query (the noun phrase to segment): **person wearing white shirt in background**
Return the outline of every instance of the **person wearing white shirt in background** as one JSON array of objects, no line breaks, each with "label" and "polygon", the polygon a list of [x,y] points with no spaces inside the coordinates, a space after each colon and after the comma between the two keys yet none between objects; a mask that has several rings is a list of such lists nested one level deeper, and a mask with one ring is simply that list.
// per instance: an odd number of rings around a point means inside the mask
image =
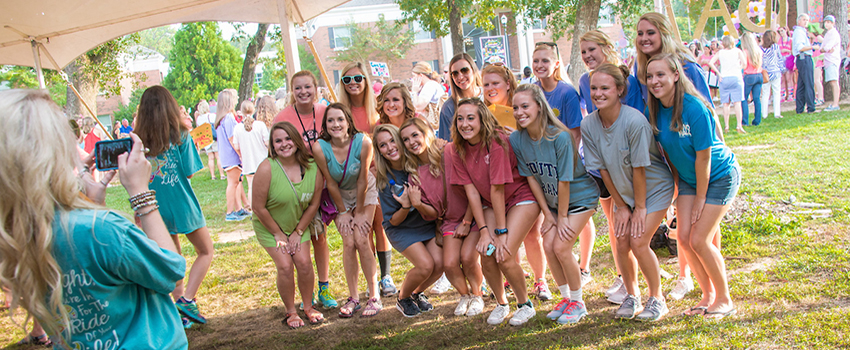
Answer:
[{"label": "person wearing white shirt in background", "polygon": [[796,58],[796,65],[798,72],[798,76],[796,92],[796,112],[800,114],[804,113],[805,108],[807,113],[815,113],[814,80],[814,65],[811,58],[813,50],[818,47],[813,47],[808,37],[807,28],[810,19],[808,15],[804,13],[797,16],[797,26],[794,27],[792,39],[792,53]]},{"label": "person wearing white shirt in background", "polygon": [[841,60],[840,52],[841,48],[840,36],[838,32],[835,28],[835,18],[831,15],[827,15],[822,22],[826,31],[824,35],[821,51],[824,53],[824,82],[832,86],[833,100],[831,104],[824,109],[824,111],[834,111],[839,110],[838,101],[840,92],[838,79]]}]

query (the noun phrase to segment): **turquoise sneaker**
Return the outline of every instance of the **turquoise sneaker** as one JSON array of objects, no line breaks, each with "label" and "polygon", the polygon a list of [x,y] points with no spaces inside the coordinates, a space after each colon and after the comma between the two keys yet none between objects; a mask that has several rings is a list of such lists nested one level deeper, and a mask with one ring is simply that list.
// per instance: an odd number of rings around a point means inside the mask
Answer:
[{"label": "turquoise sneaker", "polygon": [[194,299],[190,301],[185,299],[186,298],[181,297],[175,304],[180,314],[192,321],[196,323],[204,324],[207,322],[204,316],[201,315]]},{"label": "turquoise sneaker", "polygon": [[337,308],[338,304],[334,297],[329,293],[329,287],[326,283],[325,285],[319,285],[318,299],[321,304],[326,308],[332,309]]},{"label": "turquoise sneaker", "polygon": [[[315,291],[312,296],[311,301],[312,305],[314,305],[318,304],[318,300],[317,302]],[[304,309],[304,305],[302,301],[299,306],[299,309],[303,311]]]}]

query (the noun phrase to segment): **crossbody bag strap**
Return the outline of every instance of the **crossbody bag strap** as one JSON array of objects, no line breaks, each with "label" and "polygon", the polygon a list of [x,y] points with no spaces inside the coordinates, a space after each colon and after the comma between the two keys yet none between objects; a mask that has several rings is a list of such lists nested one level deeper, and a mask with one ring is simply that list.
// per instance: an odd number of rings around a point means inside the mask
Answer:
[{"label": "crossbody bag strap", "polygon": [[278,164],[284,175],[291,187],[294,193],[298,204],[297,208],[298,208],[301,215],[303,215],[303,210],[301,210],[300,199],[298,193],[290,179],[289,179],[287,174],[281,163],[276,159],[275,160],[277,164]]},{"label": "crossbody bag strap", "polygon": [[352,151],[353,141],[353,137],[351,141],[350,140],[349,150],[347,155],[346,160],[344,164],[344,168],[341,180],[339,182],[340,184],[344,181],[347,170],[347,165]]}]

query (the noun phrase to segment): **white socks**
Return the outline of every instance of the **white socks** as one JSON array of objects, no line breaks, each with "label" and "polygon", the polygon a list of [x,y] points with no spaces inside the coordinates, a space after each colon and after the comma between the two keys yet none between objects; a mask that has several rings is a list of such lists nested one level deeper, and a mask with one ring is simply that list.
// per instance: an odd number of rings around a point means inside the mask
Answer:
[{"label": "white socks", "polygon": [[567,284],[562,285],[558,286],[558,288],[562,297],[562,298],[567,296],[569,291],[569,285]]},{"label": "white socks", "polygon": [[582,295],[582,290],[580,287],[578,290],[569,292],[569,299],[572,301],[578,301],[583,302]]}]

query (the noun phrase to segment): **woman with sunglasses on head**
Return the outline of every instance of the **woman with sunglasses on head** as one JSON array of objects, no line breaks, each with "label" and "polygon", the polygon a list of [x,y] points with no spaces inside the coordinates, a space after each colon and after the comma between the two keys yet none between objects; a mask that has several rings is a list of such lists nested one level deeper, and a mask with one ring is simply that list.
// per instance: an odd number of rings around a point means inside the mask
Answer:
[{"label": "woman with sunglasses on head", "polygon": [[531,190],[545,218],[541,230],[551,272],[559,288],[562,299],[546,317],[561,323],[576,323],[587,314],[582,298],[581,270],[572,251],[580,230],[585,227],[596,210],[599,194],[597,187],[586,171],[580,159],[577,146],[568,128],[555,117],[540,87],[528,83],[519,87],[513,99],[514,115],[516,119],[518,130],[510,135],[511,146],[517,159],[519,174],[526,177]]},{"label": "woman with sunglasses on head", "polygon": [[703,297],[697,305],[686,311],[685,315],[703,315],[707,318],[718,319],[731,315],[736,312],[729,293],[725,264],[720,251],[712,242],[719,229],[720,221],[728,210],[737,192],[740,181],[740,168],[734,154],[717,136],[713,109],[695,89],[689,79],[682,79],[682,68],[677,57],[669,53],[651,58],[645,72],[652,93],[647,102],[648,119],[655,132],[655,138],[661,145],[678,187],[677,205],[678,243],[696,277],[703,292]]},{"label": "woman with sunglasses on head", "polygon": [[[452,128],[453,149],[452,184],[464,187],[475,220],[479,225],[480,237],[475,249],[482,255],[482,269],[489,286],[501,286],[503,273],[512,286],[525,286],[522,268],[514,258],[521,244],[540,212],[526,178],[518,174],[517,159],[511,147],[507,132],[500,126],[481,99],[475,97],[461,100],[456,111],[456,121]],[[524,324],[536,314],[525,288],[515,288],[514,292],[517,302],[517,310],[508,322],[512,325],[517,326]],[[487,319],[488,324],[497,325],[507,319],[511,310],[503,288],[492,288],[498,304]]]},{"label": "woman with sunglasses on head", "polygon": [[449,71],[451,87],[450,91],[452,96],[444,103],[440,113],[439,128],[437,131],[437,137],[447,141],[452,141],[452,130],[457,105],[460,100],[466,98],[482,96],[482,82],[476,65],[473,58],[469,55],[465,53],[456,54],[450,61],[449,66]]},{"label": "woman with sunglasses on head", "polygon": [[406,317],[412,317],[432,310],[433,306],[423,292],[441,276],[443,271],[442,250],[437,244],[435,238],[436,227],[434,221],[424,219],[420,211],[413,205],[421,205],[421,192],[417,186],[408,183],[409,175],[416,172],[416,166],[406,160],[397,127],[391,124],[381,124],[374,129],[374,149],[380,156],[376,158],[377,179],[383,215],[383,225],[394,248],[401,253],[414,265],[406,274],[397,299],[396,308]]},{"label": "woman with sunglasses on head", "polygon": [[532,68],[535,75],[538,79],[537,85],[541,87],[550,106],[558,119],[569,128],[574,138],[580,143],[580,124],[583,116],[582,111],[580,97],[577,91],[569,82],[561,61],[557,44],[553,42],[540,42],[535,45],[532,58]]},{"label": "woman with sunglasses on head", "polygon": [[319,140],[313,146],[313,155],[325,179],[328,191],[339,213],[334,220],[343,240],[343,265],[349,290],[349,297],[339,312],[340,317],[349,318],[360,308],[358,289],[358,255],[367,283],[367,305],[360,317],[368,317],[376,315],[382,308],[378,287],[376,263],[369,239],[376,206],[379,204],[374,175],[368,170],[368,165],[372,163],[372,139],[355,128],[353,118],[348,107],[340,103],[333,103],[327,107],[322,123],[322,133]]},{"label": "woman with sunglasses on head", "polygon": [[310,239],[313,219],[319,207],[324,179],[315,162],[310,156],[302,138],[295,126],[288,122],[279,122],[272,127],[269,138],[268,158],[259,165],[256,172],[253,198],[255,211],[253,226],[258,241],[272,259],[276,267],[277,275],[276,280],[278,291],[286,309],[285,322],[290,328],[298,328],[303,326],[304,322],[298,315],[295,302],[295,281],[293,281],[293,269],[297,270],[297,285],[301,296],[305,314],[311,324],[319,324],[325,319],[312,303],[314,277],[310,251],[306,244]]},{"label": "woman with sunglasses on head", "polygon": [[[295,127],[307,147],[307,152],[311,155],[314,146],[323,130],[322,120],[327,106],[317,102],[317,80],[311,71],[303,70],[294,74],[290,82],[289,105],[278,113],[272,122],[273,125],[283,121],[289,122]],[[310,237],[313,248],[318,278],[318,300],[325,308],[336,308],[338,304],[334,297],[330,294],[329,279],[330,254],[327,239],[327,230],[321,219],[321,215],[317,214],[314,219]]]},{"label": "woman with sunglasses on head", "polygon": [[[340,103],[350,108],[354,122],[354,127],[359,131],[367,134],[371,133],[378,120],[378,110],[376,106],[376,99],[374,89],[368,73],[369,69],[364,67],[361,62],[347,64],[341,71],[342,75],[337,93]],[[380,269],[380,281],[381,291],[384,297],[398,293],[390,274],[392,249],[381,224],[381,214],[380,205],[374,212],[374,217],[372,221],[372,230],[374,237],[374,248],[378,257]]]},{"label": "woman with sunglasses on head", "polygon": [[[401,142],[404,143],[404,158],[413,165],[409,168],[418,168],[417,173],[412,173],[411,205],[427,220],[438,219],[437,235],[442,235],[442,258],[445,275],[461,296],[454,312],[456,316],[475,316],[483,312],[484,302],[481,288],[483,281],[479,255],[475,248],[480,236],[477,226],[472,223],[473,217],[463,187],[451,185],[452,157],[454,153],[452,143],[442,146],[425,120],[414,118],[405,122],[400,131]],[[421,195],[412,195],[418,191]]]},{"label": "woman with sunglasses on head", "polygon": [[416,117],[416,110],[409,91],[406,86],[398,82],[394,82],[385,85],[378,97],[377,104],[377,110],[379,114],[378,124],[390,124],[399,127],[407,120]]},{"label": "woman with sunglasses on head", "polygon": [[[492,64],[484,67],[482,74],[484,97],[485,103],[496,118],[500,125],[511,131],[516,130],[516,120],[513,115],[512,101],[517,88],[516,80],[508,68],[500,64]],[[547,265],[546,258],[541,239],[540,228],[543,222],[543,216],[540,215],[523,241],[526,251],[526,256],[531,267],[534,277],[533,293],[542,301],[549,301],[552,297],[545,276],[545,270]],[[520,256],[516,256],[517,262],[520,263]]]},{"label": "woman with sunglasses on head", "polygon": [[650,296],[637,319],[645,321],[656,321],[669,312],[660,287],[660,275],[657,257],[650,247],[650,242],[671,204],[674,193],[673,176],[665,163],[654,139],[652,128],[640,111],[622,104],[620,98],[627,93],[629,70],[624,66],[619,67],[607,63],[600,66],[591,73],[590,84],[591,96],[598,110],[588,115],[582,123],[586,165],[590,169],[599,171],[615,205],[609,224],[615,228],[615,234],[617,261],[627,293],[615,317],[630,319],[634,318],[641,306],[638,283],[638,266],[646,279]]}]

